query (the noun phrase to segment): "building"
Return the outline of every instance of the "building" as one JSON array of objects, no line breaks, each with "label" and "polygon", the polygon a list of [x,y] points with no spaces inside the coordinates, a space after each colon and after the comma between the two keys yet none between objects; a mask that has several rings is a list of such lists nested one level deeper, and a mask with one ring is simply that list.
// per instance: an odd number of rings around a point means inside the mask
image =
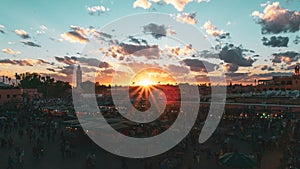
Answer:
[{"label": "building", "polygon": [[257,83],[256,90],[258,92],[266,91],[279,90],[285,91],[292,90],[300,90],[300,77],[299,72],[299,68],[298,64],[295,68],[294,74],[291,76],[273,76],[273,78],[268,80],[258,80],[258,85]]},{"label": "building", "polygon": [[82,71],[80,65],[78,65],[76,71],[76,87],[78,87],[82,82]]},{"label": "building", "polygon": [[42,94],[38,93],[37,89],[0,89],[0,106],[4,105],[5,104],[12,103],[17,105],[26,104],[29,102],[33,101],[35,99],[41,98],[42,96]]}]

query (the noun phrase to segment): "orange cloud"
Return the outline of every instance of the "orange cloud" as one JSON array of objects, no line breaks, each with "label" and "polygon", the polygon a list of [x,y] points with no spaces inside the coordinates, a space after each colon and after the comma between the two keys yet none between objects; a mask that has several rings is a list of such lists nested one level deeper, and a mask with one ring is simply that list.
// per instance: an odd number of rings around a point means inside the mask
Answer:
[{"label": "orange cloud", "polygon": [[194,0],[165,0],[163,1],[167,4],[170,4],[174,6],[174,8],[175,8],[179,11],[183,11],[183,10],[186,4],[187,5],[189,3],[193,1]]},{"label": "orange cloud", "polygon": [[176,18],[177,21],[183,23],[191,24],[193,25],[197,23],[197,20],[195,19],[196,15],[195,13],[185,13],[181,14],[178,14]]},{"label": "orange cloud", "polygon": [[193,49],[191,44],[187,44],[184,48],[176,47],[170,47],[166,46],[166,49],[171,52],[171,54],[178,56],[185,56],[190,54],[194,51],[195,51],[194,47]]},{"label": "orange cloud", "polygon": [[146,9],[150,8],[152,4],[147,0],[137,0],[133,3],[133,7],[136,8],[138,7]]},{"label": "orange cloud", "polygon": [[206,33],[215,37],[217,37],[221,35],[225,34],[227,33],[222,30],[218,30],[216,26],[213,26],[210,21],[208,21],[204,23],[203,28],[206,29]]},{"label": "orange cloud", "polygon": [[261,13],[257,11],[252,12],[252,16],[257,19],[257,23],[259,23],[262,27],[262,32],[263,34],[272,33],[276,34],[284,32],[295,32],[299,30],[300,28],[300,12],[298,11],[289,11],[289,10],[282,7],[281,7],[279,2],[273,2],[272,4],[266,3],[268,4],[262,5],[266,7],[265,8],[263,12],[264,13]]},{"label": "orange cloud", "polygon": [[88,38],[91,34],[96,33],[100,34],[94,29],[84,28],[72,25],[70,25],[70,27],[71,31],[61,34],[61,36],[63,39],[73,43],[86,43],[90,40]]},{"label": "orange cloud", "polygon": [[4,59],[5,60],[0,60],[0,65],[12,65],[27,66],[33,66],[35,62],[34,60],[30,59],[18,60]]},{"label": "orange cloud", "polygon": [[2,50],[3,53],[7,53],[13,55],[17,55],[22,53],[19,51],[15,51],[11,49],[7,48],[3,49]]},{"label": "orange cloud", "polygon": [[72,43],[78,43],[76,42],[83,43],[87,43],[89,41],[88,38],[84,37],[78,33],[73,31],[69,31],[71,32],[68,32],[61,34],[61,36],[63,39],[68,41]]},{"label": "orange cloud", "polygon": [[15,33],[24,39],[30,38],[30,37],[27,32],[21,29],[19,30],[15,30]]}]

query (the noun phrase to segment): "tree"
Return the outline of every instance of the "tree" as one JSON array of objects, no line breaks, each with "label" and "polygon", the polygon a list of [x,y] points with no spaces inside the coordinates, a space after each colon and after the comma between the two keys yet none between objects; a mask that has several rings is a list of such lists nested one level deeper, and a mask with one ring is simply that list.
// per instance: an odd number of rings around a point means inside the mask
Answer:
[{"label": "tree", "polygon": [[18,85],[18,81],[21,79],[20,75],[19,75],[16,73],[15,73],[16,85]]},{"label": "tree", "polygon": [[10,86],[11,83],[11,78],[9,76],[8,80]]},{"label": "tree", "polygon": [[70,95],[71,84],[70,86],[69,82],[57,81],[49,76],[44,77],[39,74],[35,73],[28,73],[24,74],[21,74],[21,78],[19,86],[23,88],[34,88],[38,89],[39,92],[43,94],[44,97],[64,97],[68,96],[69,93]]}]

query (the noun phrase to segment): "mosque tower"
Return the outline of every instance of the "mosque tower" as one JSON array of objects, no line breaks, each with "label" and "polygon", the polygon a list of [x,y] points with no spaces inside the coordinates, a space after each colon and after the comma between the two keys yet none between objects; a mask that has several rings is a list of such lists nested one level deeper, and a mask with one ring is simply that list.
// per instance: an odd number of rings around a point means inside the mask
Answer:
[{"label": "mosque tower", "polygon": [[82,82],[82,71],[80,65],[78,65],[76,71],[76,87],[78,87]]},{"label": "mosque tower", "polygon": [[299,65],[295,66],[295,70],[294,75],[297,76],[299,75],[299,66],[297,66]]}]

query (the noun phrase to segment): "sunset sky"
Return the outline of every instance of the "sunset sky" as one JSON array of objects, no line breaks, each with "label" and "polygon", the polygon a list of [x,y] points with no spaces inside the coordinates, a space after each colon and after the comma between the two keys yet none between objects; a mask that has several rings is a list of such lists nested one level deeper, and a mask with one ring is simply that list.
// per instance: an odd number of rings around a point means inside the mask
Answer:
[{"label": "sunset sky", "polygon": [[[0,20],[0,75],[12,76],[16,73],[35,72],[51,76],[57,79],[72,82],[73,65],[78,64],[82,67],[84,80],[91,80],[95,77],[101,83],[132,84],[133,78],[138,76],[137,80],[141,82],[147,78],[152,82],[168,83],[172,81],[193,83],[193,77],[198,82],[209,82],[209,77],[225,75],[228,81],[235,83],[253,83],[254,79],[269,78],[275,75],[291,75],[300,58],[300,1],[296,0],[285,1],[211,0],[89,0],[68,0],[64,1],[52,0],[32,1],[11,0],[2,2]],[[148,67],[155,67],[156,71],[145,71]],[[166,15],[161,17],[151,17],[146,14],[155,16]]]}]

